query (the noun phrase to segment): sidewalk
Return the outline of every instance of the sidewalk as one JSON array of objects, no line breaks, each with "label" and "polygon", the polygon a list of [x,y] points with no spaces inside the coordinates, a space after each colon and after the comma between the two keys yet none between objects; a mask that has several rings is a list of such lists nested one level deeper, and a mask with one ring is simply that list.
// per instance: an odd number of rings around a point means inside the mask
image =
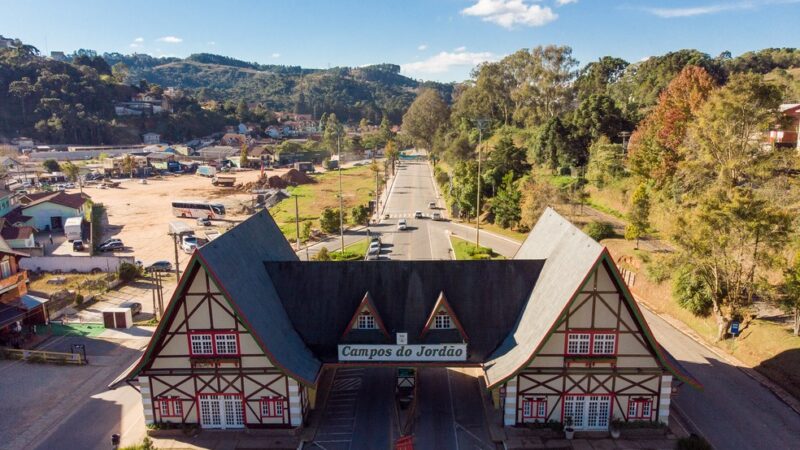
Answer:
[{"label": "sidewalk", "polygon": [[208,450],[226,450],[247,449],[251,450],[260,449],[275,449],[296,450],[300,444],[300,438],[294,430],[288,429],[283,430],[279,429],[261,430],[249,429],[240,431],[204,430],[193,436],[181,436],[179,432],[173,433],[179,436],[171,437],[151,437],[154,447],[158,449]]}]

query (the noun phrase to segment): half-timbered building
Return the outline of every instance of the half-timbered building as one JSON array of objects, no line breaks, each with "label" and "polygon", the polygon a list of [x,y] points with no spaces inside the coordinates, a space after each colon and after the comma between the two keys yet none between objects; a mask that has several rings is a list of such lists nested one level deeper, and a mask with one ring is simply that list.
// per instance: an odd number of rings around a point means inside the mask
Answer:
[{"label": "half-timbered building", "polygon": [[674,379],[696,384],[672,362],[654,338],[607,250],[550,209],[546,211],[514,258],[503,261],[300,262],[269,215],[262,211],[196,251],[145,353],[126,378],[139,381],[147,422],[195,423],[205,428],[300,427],[314,401],[321,370],[327,366],[361,366],[390,365],[400,367],[453,366],[481,369],[508,426],[545,421],[568,422],[578,430],[607,429],[611,420],[667,422]]}]

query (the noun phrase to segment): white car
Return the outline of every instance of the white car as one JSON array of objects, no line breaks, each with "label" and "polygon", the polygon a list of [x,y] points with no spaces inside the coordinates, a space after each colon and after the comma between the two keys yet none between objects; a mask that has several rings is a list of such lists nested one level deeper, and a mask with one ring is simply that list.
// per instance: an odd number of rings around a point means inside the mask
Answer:
[{"label": "white car", "polygon": [[368,249],[367,253],[370,254],[379,254],[381,250],[381,243],[376,241],[371,243]]},{"label": "white car", "polygon": [[402,231],[407,229],[407,221],[404,219],[400,219],[398,222],[398,230]]},{"label": "white car", "polygon": [[181,246],[182,250],[187,253],[192,253],[197,247],[198,242],[197,237],[192,235],[182,237]]}]

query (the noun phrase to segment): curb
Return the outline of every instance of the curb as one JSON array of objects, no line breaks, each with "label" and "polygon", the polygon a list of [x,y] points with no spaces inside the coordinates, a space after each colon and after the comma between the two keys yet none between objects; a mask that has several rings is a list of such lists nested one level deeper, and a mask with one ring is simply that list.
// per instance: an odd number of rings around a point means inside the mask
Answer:
[{"label": "curb", "polygon": [[653,314],[658,316],[667,322],[671,326],[701,345],[729,364],[735,367],[767,389],[796,413],[800,415],[800,401],[777,384],[733,356],[718,348],[708,343],[692,329],[679,320],[665,313],[658,313],[651,308],[642,298],[634,294],[635,300],[643,307]]}]

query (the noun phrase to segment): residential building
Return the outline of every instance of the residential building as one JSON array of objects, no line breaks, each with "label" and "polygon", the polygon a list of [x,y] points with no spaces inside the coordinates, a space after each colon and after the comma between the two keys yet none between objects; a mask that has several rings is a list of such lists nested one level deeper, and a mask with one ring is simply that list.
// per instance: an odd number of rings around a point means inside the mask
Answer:
[{"label": "residential building", "polygon": [[667,355],[655,339],[608,251],[552,210],[546,210],[513,260],[479,261],[301,262],[268,213],[261,211],[194,252],[161,321],[142,357],[123,378],[139,381],[146,423],[197,424],[204,428],[299,427],[315,404],[316,390],[324,367],[402,366],[418,368],[447,366],[480,370],[507,427],[537,422],[569,422],[576,430],[607,431],[612,420],[668,424],[673,380],[697,384]]},{"label": "residential building", "polygon": [[38,248],[35,241],[35,229],[31,226],[24,225],[20,226],[15,226],[7,222],[5,218],[0,218],[0,235],[13,250],[25,252],[26,254],[30,254],[31,250]]},{"label": "residential building", "polygon": [[13,209],[15,205],[13,193],[8,191],[4,189],[0,189],[0,217],[4,216]]},{"label": "residential building", "polygon": [[240,148],[248,143],[248,139],[244,134],[234,133],[226,133],[220,140],[220,144],[224,146],[230,146]]},{"label": "residential building", "polygon": [[230,156],[233,156],[239,152],[238,148],[227,146],[210,146],[201,149],[197,152],[200,158],[204,161],[216,161],[220,162],[226,159]]},{"label": "residential building", "polygon": [[0,166],[7,172],[11,171],[15,171],[21,167],[21,163],[17,160],[11,157],[7,156],[0,156]]},{"label": "residential building", "polygon": [[102,161],[102,167],[104,175],[114,176],[129,175],[131,170],[134,176],[140,176],[144,175],[148,166],[148,159],[146,156],[136,155],[130,155],[132,162],[132,167],[126,167],[125,162],[129,155],[121,155],[111,158],[107,158]]},{"label": "residential building", "polygon": [[150,132],[142,134],[142,138],[143,144],[148,145],[159,144],[160,142],[160,134]]},{"label": "residential building", "polygon": [[19,266],[20,259],[29,255],[14,250],[0,237],[0,346],[18,347],[24,339],[24,334],[29,331],[30,326],[47,323],[49,317],[46,307],[47,299],[37,297],[29,294],[27,289],[28,273]]},{"label": "residential building", "polygon": [[769,136],[770,143],[775,147],[794,148],[800,151],[800,139],[797,138],[800,133],[800,103],[784,104],[779,107],[784,117],[785,122],[776,130],[771,130]]},{"label": "residential building", "polygon": [[32,226],[39,230],[60,230],[68,217],[84,216],[84,205],[89,196],[85,194],[58,191],[27,194],[20,197],[19,213],[14,208],[5,218],[14,225],[16,217],[28,217],[22,224]]}]

